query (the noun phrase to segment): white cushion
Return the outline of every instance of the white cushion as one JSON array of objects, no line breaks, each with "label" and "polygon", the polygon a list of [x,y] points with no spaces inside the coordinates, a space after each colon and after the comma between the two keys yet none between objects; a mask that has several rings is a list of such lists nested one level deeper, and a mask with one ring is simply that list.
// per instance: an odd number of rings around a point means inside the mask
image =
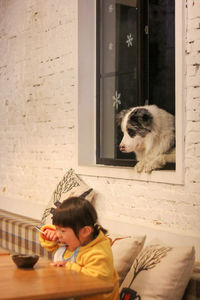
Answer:
[{"label": "white cushion", "polygon": [[140,296],[142,300],[180,300],[189,281],[193,268],[195,257],[195,252],[194,247],[172,247],[159,242],[154,243],[152,242],[141,251],[135,260],[130,270],[120,288],[120,292],[122,292],[123,288],[129,288],[135,291],[136,294]]},{"label": "white cushion", "polygon": [[141,236],[128,236],[116,234],[108,234],[109,239],[110,237],[112,249],[114,262],[115,269],[117,270],[119,277],[119,284],[121,284],[132,265],[134,260],[139,253],[143,247],[145,240],[146,236],[145,235]]},{"label": "white cushion", "polygon": [[69,169],[58,184],[54,192],[53,193],[52,197],[47,206],[43,214],[41,222],[43,226],[43,224],[51,224],[52,222],[51,218],[53,212],[58,205],[63,201],[68,198],[72,196],[81,196],[90,201],[94,198],[94,193],[93,189],[83,182],[78,175],[76,175],[73,169]]}]

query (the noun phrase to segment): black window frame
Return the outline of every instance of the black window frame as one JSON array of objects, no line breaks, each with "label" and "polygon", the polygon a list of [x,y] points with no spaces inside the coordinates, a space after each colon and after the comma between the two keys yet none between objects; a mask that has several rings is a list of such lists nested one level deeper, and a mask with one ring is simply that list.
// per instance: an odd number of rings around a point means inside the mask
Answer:
[{"label": "black window frame", "polygon": [[[138,23],[137,46],[138,59],[137,66],[138,66],[137,73],[137,78],[139,78],[137,83],[138,87],[138,94],[137,105],[140,106],[147,104],[145,103],[152,104],[154,103],[148,103],[149,99],[149,0],[138,0],[138,7],[137,5],[138,13],[137,21]],[[111,158],[101,157],[100,153],[101,145],[100,129],[101,125],[100,124],[101,120],[100,113],[101,108],[100,93],[100,68],[101,34],[100,12],[101,8],[101,0],[96,0],[96,164],[128,167],[137,165],[137,161],[134,157],[132,158]],[[162,170],[175,170],[176,163],[167,163],[165,167],[162,168]],[[116,144],[115,147],[119,147]],[[175,13],[174,18],[175,20]],[[175,87],[175,80],[174,85]]]}]

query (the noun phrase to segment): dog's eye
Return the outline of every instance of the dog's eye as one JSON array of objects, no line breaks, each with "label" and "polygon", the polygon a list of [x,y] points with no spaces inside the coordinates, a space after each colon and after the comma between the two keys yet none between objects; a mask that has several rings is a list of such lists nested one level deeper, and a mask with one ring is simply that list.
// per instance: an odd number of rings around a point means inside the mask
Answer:
[{"label": "dog's eye", "polygon": [[127,130],[130,137],[134,137],[136,134],[135,130],[128,128],[128,130]]}]

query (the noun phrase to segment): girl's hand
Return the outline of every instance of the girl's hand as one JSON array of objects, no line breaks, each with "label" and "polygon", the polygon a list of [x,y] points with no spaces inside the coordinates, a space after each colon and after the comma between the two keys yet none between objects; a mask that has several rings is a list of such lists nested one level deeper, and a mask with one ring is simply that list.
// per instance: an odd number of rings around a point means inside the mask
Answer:
[{"label": "girl's hand", "polygon": [[58,240],[58,236],[57,235],[56,230],[48,229],[49,228],[45,229],[44,233],[42,234],[46,237],[44,238],[51,241],[56,241]]},{"label": "girl's hand", "polygon": [[52,266],[59,267],[64,267],[66,263],[67,262],[60,260],[62,261],[58,261],[51,263]]}]

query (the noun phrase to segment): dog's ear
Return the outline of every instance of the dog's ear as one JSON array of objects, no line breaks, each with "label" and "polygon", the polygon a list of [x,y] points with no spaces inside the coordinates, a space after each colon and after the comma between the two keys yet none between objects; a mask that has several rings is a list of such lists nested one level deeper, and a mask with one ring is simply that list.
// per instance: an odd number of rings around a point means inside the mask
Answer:
[{"label": "dog's ear", "polygon": [[135,124],[139,124],[147,128],[151,127],[153,119],[153,117],[151,113],[150,113],[148,109],[144,108],[138,108],[133,111],[130,116],[130,120],[133,125]]},{"label": "dog's ear", "polygon": [[125,109],[121,111],[116,115],[116,122],[118,126],[120,126],[123,118],[129,110],[127,109]]}]

